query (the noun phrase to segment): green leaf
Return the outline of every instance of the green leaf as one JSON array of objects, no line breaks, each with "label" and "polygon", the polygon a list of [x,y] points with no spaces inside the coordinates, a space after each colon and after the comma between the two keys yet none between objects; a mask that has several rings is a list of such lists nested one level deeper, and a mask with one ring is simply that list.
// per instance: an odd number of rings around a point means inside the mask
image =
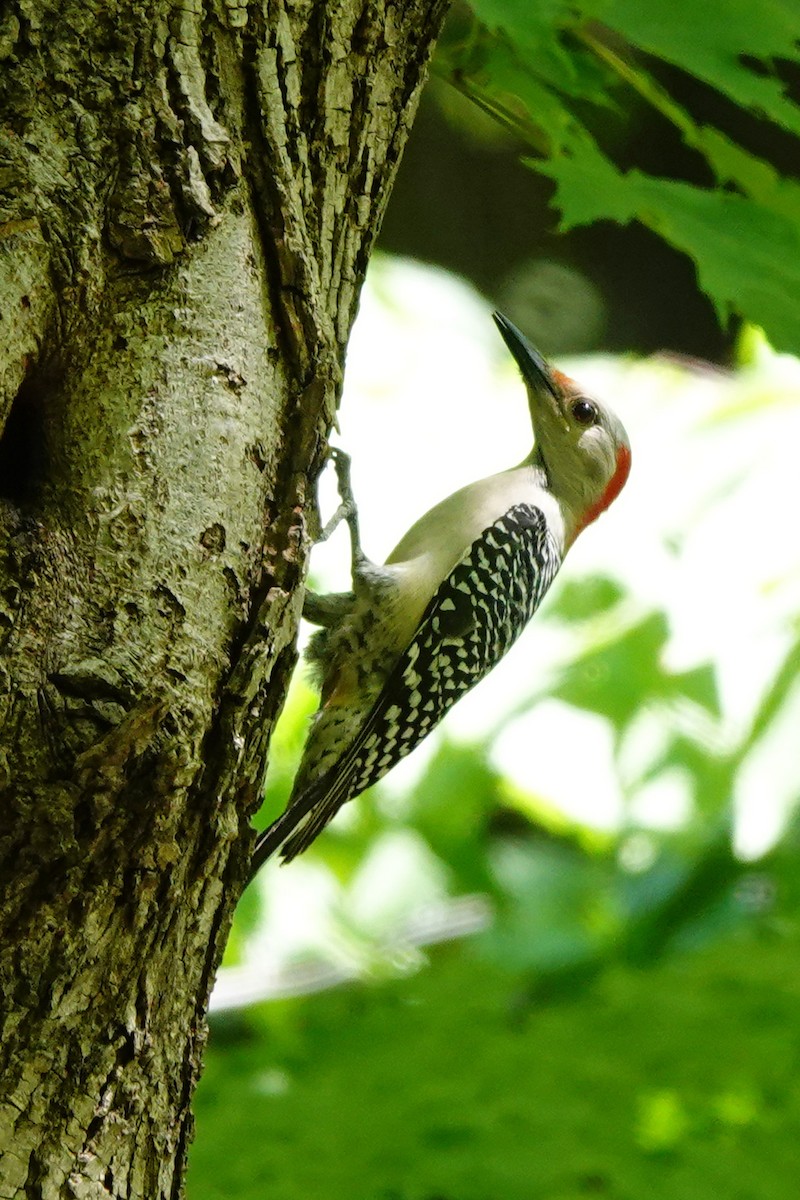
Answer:
[{"label": "green leaf", "polygon": [[550,615],[571,622],[582,622],[610,609],[620,602],[626,594],[618,582],[603,576],[596,575],[576,580],[569,579],[561,586],[557,601],[550,609]]},{"label": "green leaf", "polygon": [[[474,0],[472,10],[485,27],[495,33],[505,35],[522,64],[530,64],[531,70],[541,81],[566,94],[586,98],[594,97],[603,103],[604,98],[599,86],[600,76],[589,55],[574,47],[568,48],[561,38],[561,28],[575,26],[578,15],[573,6],[558,0],[544,0],[532,5],[529,0]],[[497,64],[493,62],[489,66],[489,75],[496,76]]]},{"label": "green leaf", "polygon": [[[624,933],[624,954],[630,961],[641,962],[655,959],[672,944],[693,941],[697,944],[715,940],[722,931],[728,932],[741,923],[741,911],[734,901],[733,886],[743,872],[743,865],[731,852],[729,830],[725,824],[698,856],[683,862],[669,855],[651,871],[633,880],[629,895],[638,899]],[[641,901],[650,895],[657,901],[649,905]]]},{"label": "green leaf", "polygon": [[715,714],[719,709],[713,673],[710,668],[704,667],[683,674],[667,672],[661,661],[668,634],[666,615],[655,613],[625,630],[612,641],[590,649],[571,663],[556,686],[549,694],[575,706],[606,716],[619,732],[631,721],[644,703],[682,698],[692,700]]},{"label": "green leaf", "polygon": [[555,180],[557,187],[556,201],[563,212],[562,228],[570,228],[604,218],[624,224],[637,220],[692,257],[697,265],[699,283],[714,303],[723,322],[736,312],[764,328],[771,342],[781,349],[800,354],[800,312],[795,301],[800,292],[800,226],[784,215],[738,194],[719,190],[705,190],[680,181],[650,177],[635,169],[623,174],[593,145],[583,138],[578,152],[528,164]]},{"label": "green leaf", "polygon": [[541,838],[523,843],[510,842],[497,848],[493,856],[498,879],[505,899],[494,924],[480,939],[480,953],[510,971],[532,970],[538,973],[571,971],[595,962],[620,930],[607,861],[592,859],[570,844]]},{"label": "green leaf", "polygon": [[[645,3],[640,0],[584,0],[576,5],[554,0],[474,0],[473,11],[484,26],[464,47],[449,50],[448,68],[458,87],[547,158],[529,164],[555,181],[564,230],[606,218],[625,224],[636,219],[695,261],[699,285],[712,301],[723,324],[734,314],[760,327],[777,349],[800,353],[800,313],[795,302],[800,280],[800,183],[783,178],[771,163],[739,145],[730,134],[697,123],[648,69],[642,50],[691,74],[740,106],[774,122],[789,134],[800,135],[800,110],[772,65],[776,60],[799,63],[798,36],[800,17],[795,0],[769,0],[755,7],[749,0],[719,0],[711,6],[687,0]],[[623,173],[595,144],[596,137],[605,145],[619,136],[601,119],[610,103],[635,115],[644,100],[678,128],[687,145],[704,156],[719,186],[709,190],[680,180],[653,177],[635,169]]]},{"label": "green leaf", "polygon": [[[786,97],[787,86],[772,72],[772,60],[778,58],[800,62],[797,48],[800,25],[796,0],[760,0],[756,6],[749,0],[716,0],[708,5],[694,0],[593,0],[580,5],[584,15],[601,21],[636,46],[692,74],[728,96],[737,104],[766,115],[789,131],[800,134],[800,108]],[[744,56],[761,61],[763,72],[757,72],[744,64]]]},{"label": "green leaf", "polygon": [[794,688],[800,675],[800,639],[789,648],[784,660],[762,699],[753,721],[751,729],[740,749],[740,757],[743,758],[763,735],[780,712],[788,697]]},{"label": "green leaf", "polygon": [[443,740],[414,791],[408,808],[408,818],[454,875],[454,884],[463,891],[491,890],[492,882],[486,864],[486,829],[491,812],[496,806],[501,782],[495,770],[488,764],[485,747],[458,746]]},{"label": "green leaf", "polygon": [[504,39],[489,43],[481,42],[477,48],[462,54],[454,51],[439,56],[438,69],[470,99],[501,124],[511,130],[533,148],[541,152],[570,143],[580,133],[580,127],[558,90],[548,86]]}]

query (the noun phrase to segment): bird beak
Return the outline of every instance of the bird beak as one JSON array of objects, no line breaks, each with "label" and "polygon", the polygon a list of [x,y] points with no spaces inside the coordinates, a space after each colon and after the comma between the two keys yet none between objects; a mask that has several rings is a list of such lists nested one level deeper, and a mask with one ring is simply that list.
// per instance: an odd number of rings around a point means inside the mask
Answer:
[{"label": "bird beak", "polygon": [[535,394],[540,395],[545,389],[557,402],[560,397],[548,365],[543,357],[514,324],[499,312],[495,310],[493,318],[507,346],[519,367],[524,381]]}]

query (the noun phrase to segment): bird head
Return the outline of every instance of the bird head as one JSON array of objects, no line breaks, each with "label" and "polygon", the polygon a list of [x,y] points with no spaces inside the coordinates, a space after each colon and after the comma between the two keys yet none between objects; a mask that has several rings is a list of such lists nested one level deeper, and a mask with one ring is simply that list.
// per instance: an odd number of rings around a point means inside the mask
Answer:
[{"label": "bird head", "polygon": [[559,502],[565,517],[568,543],[610,506],[625,484],[630,470],[631,452],[626,432],[616,415],[594,398],[588,397],[572,379],[552,368],[522,333],[502,314],[495,312],[494,319],[506,344],[517,363],[527,388],[535,445],[531,461],[543,468],[549,489]]}]

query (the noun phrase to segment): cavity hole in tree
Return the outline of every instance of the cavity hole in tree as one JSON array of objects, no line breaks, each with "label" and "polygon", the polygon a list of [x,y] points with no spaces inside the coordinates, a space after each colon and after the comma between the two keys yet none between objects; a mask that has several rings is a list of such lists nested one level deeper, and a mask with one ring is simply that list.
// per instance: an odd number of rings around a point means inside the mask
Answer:
[{"label": "cavity hole in tree", "polygon": [[13,402],[0,438],[0,496],[19,505],[23,505],[31,501],[42,478],[45,458],[44,452],[43,391],[41,380],[35,375],[29,375],[21,385]]}]

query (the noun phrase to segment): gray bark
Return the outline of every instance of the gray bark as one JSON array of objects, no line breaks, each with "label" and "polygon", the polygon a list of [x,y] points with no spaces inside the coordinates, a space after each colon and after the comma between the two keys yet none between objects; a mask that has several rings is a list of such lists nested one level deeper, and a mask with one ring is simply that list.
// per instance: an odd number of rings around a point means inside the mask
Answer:
[{"label": "gray bark", "polygon": [[253,842],[248,820],[260,802],[269,738],[291,672],[314,507],[314,485],[337,404],[344,352],[366,266],[446,0],[199,0],[183,6],[164,0],[10,0],[0,12],[0,1197],[174,1197],[180,1194],[205,1031],[205,1007]]}]

